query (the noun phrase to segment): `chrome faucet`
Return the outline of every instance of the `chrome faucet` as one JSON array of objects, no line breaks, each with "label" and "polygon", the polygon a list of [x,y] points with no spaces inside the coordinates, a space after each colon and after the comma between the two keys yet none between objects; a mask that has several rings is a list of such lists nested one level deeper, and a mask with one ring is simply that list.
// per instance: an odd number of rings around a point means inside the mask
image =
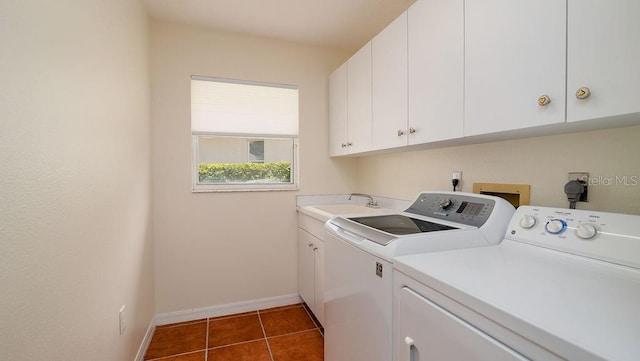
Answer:
[{"label": "chrome faucet", "polygon": [[349,200],[351,200],[353,196],[368,198],[368,203],[364,206],[368,207],[373,208],[379,208],[378,202],[374,200],[372,196],[367,194],[359,193],[351,193],[348,199]]}]

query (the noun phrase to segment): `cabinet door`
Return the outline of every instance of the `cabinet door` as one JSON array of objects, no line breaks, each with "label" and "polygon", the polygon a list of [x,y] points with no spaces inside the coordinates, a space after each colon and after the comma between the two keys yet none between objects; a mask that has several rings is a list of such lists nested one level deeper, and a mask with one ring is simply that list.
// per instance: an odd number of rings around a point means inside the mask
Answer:
[{"label": "cabinet door", "polygon": [[[566,1],[552,0],[520,1],[502,0],[465,1],[465,114],[464,131],[466,136],[525,128],[565,122],[566,41]],[[547,95],[551,102],[542,107],[538,101],[542,95]]]},{"label": "cabinet door", "polygon": [[306,304],[313,310],[315,306],[314,265],[314,256],[313,245],[318,242],[315,237],[298,227],[298,292]]},{"label": "cabinet door", "polygon": [[348,110],[347,108],[348,118],[347,132],[348,146],[347,148],[349,153],[357,153],[371,150],[372,135],[371,131],[372,127],[372,103],[371,52],[371,42],[369,42],[347,61],[348,84],[347,87]]},{"label": "cabinet door", "polygon": [[373,149],[383,149],[403,146],[407,144],[407,37],[407,13],[405,12],[389,25],[372,40],[372,124]]},{"label": "cabinet door", "polygon": [[324,246],[324,242],[317,240],[315,243],[316,247],[314,255],[314,293],[315,295],[314,300],[315,306],[312,310],[318,321],[324,326],[324,267],[325,253]]},{"label": "cabinet door", "polygon": [[[568,11],[567,118],[568,122],[640,112],[640,48],[640,0],[568,0]],[[578,99],[575,92],[582,87],[589,87],[591,94],[587,99]]]},{"label": "cabinet door", "polygon": [[413,133],[408,135],[409,145],[463,137],[464,58],[464,0],[422,0],[415,3],[408,9],[408,124]]},{"label": "cabinet door", "polygon": [[333,72],[329,78],[329,152],[330,156],[342,155],[347,153],[347,68],[347,64],[345,63]]}]

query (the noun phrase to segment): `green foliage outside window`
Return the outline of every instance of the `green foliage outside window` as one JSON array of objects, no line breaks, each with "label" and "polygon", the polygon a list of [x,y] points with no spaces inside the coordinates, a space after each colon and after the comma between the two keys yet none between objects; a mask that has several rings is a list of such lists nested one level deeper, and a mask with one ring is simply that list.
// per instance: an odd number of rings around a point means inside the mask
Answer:
[{"label": "green foliage outside window", "polygon": [[225,163],[199,164],[198,169],[199,179],[199,183],[219,184],[222,183],[291,183],[291,162],[272,162],[270,163]]}]

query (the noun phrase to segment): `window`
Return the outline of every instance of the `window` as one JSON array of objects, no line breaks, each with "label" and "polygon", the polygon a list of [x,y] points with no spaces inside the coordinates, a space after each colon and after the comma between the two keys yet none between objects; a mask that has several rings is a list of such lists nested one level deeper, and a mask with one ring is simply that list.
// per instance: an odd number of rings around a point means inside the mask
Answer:
[{"label": "window", "polygon": [[197,76],[191,76],[191,124],[193,148],[193,191],[283,190],[297,189],[298,94],[297,86],[253,82]]}]

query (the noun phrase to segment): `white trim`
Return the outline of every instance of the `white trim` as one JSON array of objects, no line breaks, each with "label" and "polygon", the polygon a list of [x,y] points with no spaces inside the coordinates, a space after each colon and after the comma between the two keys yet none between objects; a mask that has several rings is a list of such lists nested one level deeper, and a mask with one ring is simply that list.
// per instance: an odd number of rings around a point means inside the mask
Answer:
[{"label": "white trim", "polygon": [[156,325],[162,325],[201,319],[206,318],[222,316],[268,308],[289,305],[303,302],[298,294],[291,294],[273,297],[227,304],[172,312],[156,315],[155,320]]},{"label": "white trim", "polygon": [[145,355],[153,336],[156,326],[156,321],[155,316],[150,322],[150,323],[143,339],[136,356],[134,361],[143,361]]}]

